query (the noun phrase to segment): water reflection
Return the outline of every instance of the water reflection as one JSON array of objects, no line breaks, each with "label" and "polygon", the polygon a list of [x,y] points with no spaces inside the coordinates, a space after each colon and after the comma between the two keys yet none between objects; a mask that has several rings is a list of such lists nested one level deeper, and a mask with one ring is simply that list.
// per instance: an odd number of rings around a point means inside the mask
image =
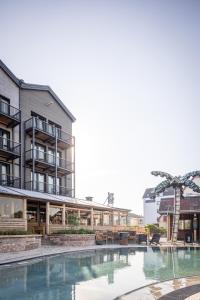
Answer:
[{"label": "water reflection", "polygon": [[159,248],[156,247],[152,248],[148,248],[146,253],[144,253],[144,268],[143,268],[146,278],[152,279],[153,278],[159,280],[166,280],[168,279],[182,277],[200,274],[200,250],[197,248],[167,248]]},{"label": "water reflection", "polygon": [[200,250],[192,248],[174,250],[170,248],[166,249],[152,248],[146,248],[128,249],[127,248],[112,250],[107,250],[91,251],[61,255],[15,265],[14,267],[0,267],[0,299],[5,300],[26,300],[86,300],[107,300],[112,299],[126,292],[147,284],[155,282],[155,280],[164,280],[172,278],[200,274]]},{"label": "water reflection", "polygon": [[1,292],[0,298],[5,300],[8,299],[35,299],[33,300],[47,299],[51,300],[60,299],[71,300],[76,298],[76,284],[106,275],[108,284],[114,283],[114,274],[115,270],[124,268],[128,266],[128,249],[120,249],[115,251],[107,250],[95,252],[95,251],[82,252],[74,254],[61,255],[54,257],[44,259],[23,265],[18,265],[13,268],[0,268],[0,290]]}]

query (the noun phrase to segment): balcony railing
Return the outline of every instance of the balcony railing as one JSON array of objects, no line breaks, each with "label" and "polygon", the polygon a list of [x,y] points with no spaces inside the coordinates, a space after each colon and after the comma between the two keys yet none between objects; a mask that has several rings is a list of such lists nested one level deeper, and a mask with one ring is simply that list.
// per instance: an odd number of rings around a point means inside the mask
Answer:
[{"label": "balcony railing", "polygon": [[[42,139],[46,139],[48,141],[52,143],[55,143],[56,136],[57,138],[58,146],[60,142],[60,146],[62,143],[62,142],[71,146],[74,146],[74,137],[68,133],[63,131],[59,128],[55,127],[55,126],[44,121],[38,118],[34,117],[32,117],[25,122],[25,130],[28,131],[29,131],[34,128],[37,132],[44,133],[41,136]],[[48,136],[49,136],[49,140],[47,137]],[[47,135],[46,138],[45,135],[46,135]]]},{"label": "balcony railing", "polygon": [[18,143],[13,141],[13,140],[8,139],[1,136],[0,137],[0,154],[5,157],[13,156],[18,157],[20,156],[21,150],[21,144]]},{"label": "balcony railing", "polygon": [[[14,121],[14,125],[20,123],[21,119],[21,111],[17,108],[12,106],[8,103],[0,99],[0,115],[4,117],[5,121],[7,119],[5,118],[12,119]],[[10,123],[12,124],[12,120],[11,123],[10,121],[6,123]]]},{"label": "balcony railing", "polygon": [[25,155],[26,159],[26,161],[30,161],[34,159],[37,163],[45,164],[48,168],[49,165],[49,167],[53,166],[55,168],[57,164],[57,169],[59,170],[63,170],[69,173],[75,172],[74,171],[74,163],[70,162],[58,157],[56,159],[55,155],[36,149],[32,149],[27,151],[26,151]]},{"label": "balcony railing", "polygon": [[11,187],[20,188],[21,178],[13,176],[9,174],[0,174],[0,185],[2,186],[6,186]]},{"label": "balcony railing", "polygon": [[39,192],[47,193],[56,195],[60,195],[69,197],[73,197],[73,189],[68,189],[65,187],[61,186],[57,186],[53,184],[45,183],[47,182],[35,181],[29,181],[25,183],[25,186],[27,190],[31,190]]}]

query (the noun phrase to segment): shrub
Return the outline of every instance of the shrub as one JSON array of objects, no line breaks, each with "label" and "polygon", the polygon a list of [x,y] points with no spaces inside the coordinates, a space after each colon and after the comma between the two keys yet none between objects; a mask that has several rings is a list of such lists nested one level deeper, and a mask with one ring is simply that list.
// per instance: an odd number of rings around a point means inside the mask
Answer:
[{"label": "shrub", "polygon": [[54,233],[55,234],[94,234],[96,233],[92,230],[81,228],[79,229],[72,229],[60,230]]},{"label": "shrub", "polygon": [[145,227],[145,231],[149,234],[151,235],[155,233],[160,233],[158,234],[165,235],[166,233],[166,229],[162,227],[157,226],[159,225],[153,224],[147,224]]},{"label": "shrub", "polygon": [[0,231],[0,235],[25,235],[32,234],[30,232],[22,230],[8,230],[6,231]]}]

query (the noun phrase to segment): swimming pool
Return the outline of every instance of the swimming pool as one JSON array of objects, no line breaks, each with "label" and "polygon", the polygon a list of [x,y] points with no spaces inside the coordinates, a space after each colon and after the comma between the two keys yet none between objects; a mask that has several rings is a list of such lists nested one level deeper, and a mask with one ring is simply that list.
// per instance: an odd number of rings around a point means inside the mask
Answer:
[{"label": "swimming pool", "polygon": [[0,299],[3,300],[101,300],[109,300],[129,291],[137,288],[157,281],[170,279],[176,277],[181,277],[193,275],[200,275],[200,249],[190,248],[181,248],[173,250],[170,248],[161,249],[157,248],[143,247],[145,248],[126,248],[99,250],[95,250],[65,254],[34,260],[19,263],[9,266],[4,266],[0,267]]}]

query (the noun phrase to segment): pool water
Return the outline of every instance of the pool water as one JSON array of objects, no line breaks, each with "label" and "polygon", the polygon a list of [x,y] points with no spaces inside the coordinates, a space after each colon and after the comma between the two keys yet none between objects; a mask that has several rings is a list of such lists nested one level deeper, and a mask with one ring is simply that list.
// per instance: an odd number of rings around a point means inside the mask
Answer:
[{"label": "pool water", "polygon": [[71,253],[23,262],[13,265],[0,267],[0,299],[3,300],[110,300],[127,292],[137,288],[157,281],[170,279],[176,277],[181,277],[193,275],[200,275],[200,250],[192,248],[182,248],[174,250],[170,248],[161,249],[144,247],[145,248],[130,248],[112,249]]}]

